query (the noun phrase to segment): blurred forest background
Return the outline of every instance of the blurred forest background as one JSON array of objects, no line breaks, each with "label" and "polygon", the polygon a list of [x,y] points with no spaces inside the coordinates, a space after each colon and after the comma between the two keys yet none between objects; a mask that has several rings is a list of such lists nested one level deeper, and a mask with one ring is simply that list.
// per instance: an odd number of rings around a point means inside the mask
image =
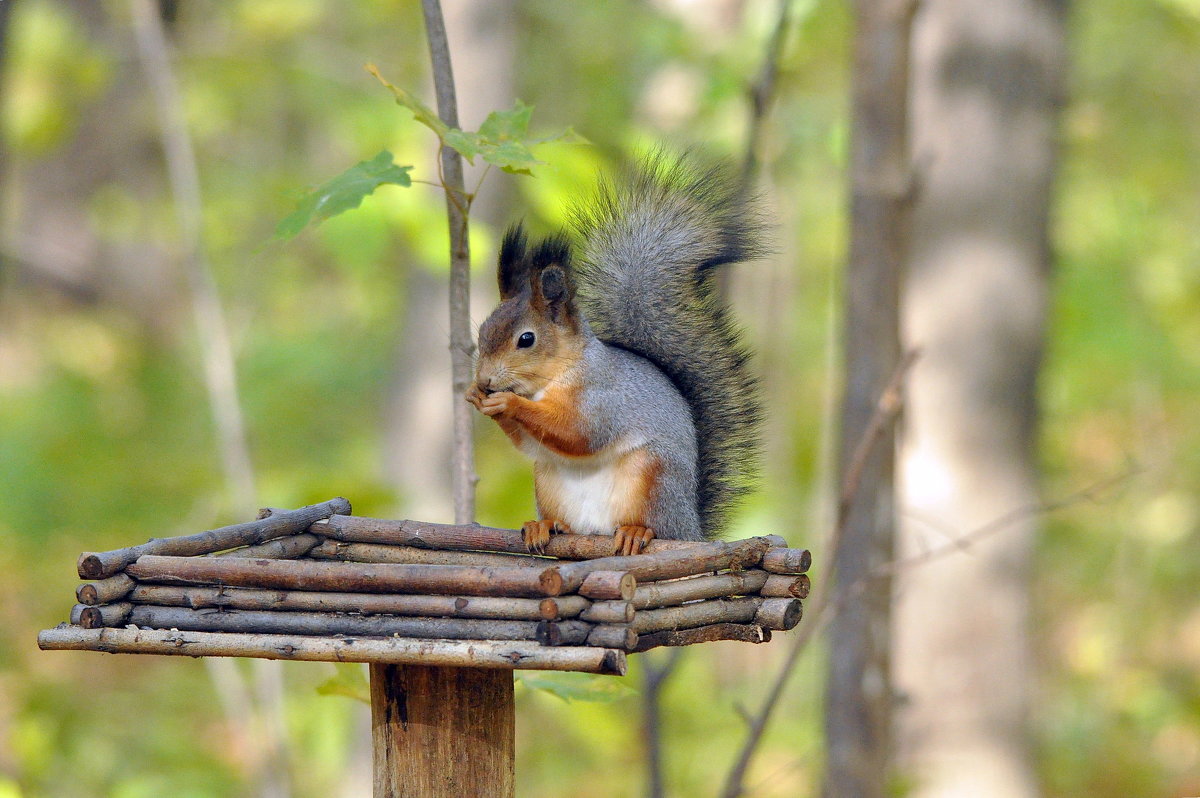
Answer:
[{"label": "blurred forest background", "polygon": [[[414,2],[289,0],[163,3],[184,113],[198,161],[202,219],[199,250],[190,252],[168,181],[158,114],[126,1],[0,0],[0,798],[58,796],[134,798],[269,794],[352,797],[370,791],[367,706],[318,687],[336,674],[332,665],[293,663],[277,671],[244,663],[38,652],[33,637],[67,616],[76,554],[248,519],[259,505],[298,506],[342,494],[365,516],[450,520],[445,204],[436,189],[385,187],[357,209],[285,243],[272,236],[300,192],[387,148],[424,179],[436,174],[431,138],[362,68],[371,61],[392,81],[431,98],[420,10]],[[1052,259],[1036,453],[1045,503],[1103,483],[1108,487],[1048,513],[1004,507],[1040,522],[1032,544],[1030,666],[1020,679],[1033,713],[1025,745],[1045,796],[1180,796],[1200,794],[1200,186],[1200,1],[1092,0],[1066,10],[1067,51],[1050,234]],[[747,146],[747,86],[756,79],[776,23],[777,3],[764,0],[446,2],[464,128],[519,99],[534,106],[533,131],[573,127],[592,144],[545,144],[534,178],[489,174],[472,219],[476,323],[495,301],[491,267],[500,230],[519,216],[541,231],[560,225],[570,200],[632,151],[663,139],[739,158]],[[732,534],[777,532],[821,557],[835,502],[833,430],[840,387],[841,296],[847,237],[851,9],[845,1],[793,0],[773,107],[762,129],[760,183],[774,225],[775,256],[737,271],[731,292],[764,374],[770,418],[767,477]],[[517,793],[522,796],[614,796],[644,791],[638,696],[614,690],[609,702],[570,702],[526,684],[518,688]],[[666,795],[713,795],[744,739],[743,709],[757,706],[786,651],[787,635],[768,647],[716,644],[686,653],[662,692]],[[814,795],[823,776],[823,642],[804,654],[746,781],[750,796]],[[229,337],[248,447],[243,457],[215,431],[205,372],[213,363],[193,318],[209,311],[195,263],[210,267]],[[514,527],[531,512],[530,470],[492,425],[477,422],[480,522]],[[901,794],[920,779],[901,769],[893,789]],[[285,756],[286,772],[263,776],[271,755]]]}]

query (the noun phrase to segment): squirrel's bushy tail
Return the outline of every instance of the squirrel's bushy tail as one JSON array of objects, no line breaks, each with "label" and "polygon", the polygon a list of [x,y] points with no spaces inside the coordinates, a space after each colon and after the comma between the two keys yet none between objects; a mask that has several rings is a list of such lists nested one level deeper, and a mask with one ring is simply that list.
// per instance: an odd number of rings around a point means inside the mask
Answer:
[{"label": "squirrel's bushy tail", "polygon": [[716,290],[715,267],[761,255],[760,226],[748,205],[742,182],[722,167],[696,164],[690,156],[669,156],[660,152],[645,158],[623,182],[602,182],[594,200],[574,210],[574,221],[583,242],[582,257],[576,267],[580,301],[585,316],[601,340],[644,356],[670,377],[691,407],[699,444],[698,501],[702,531],[710,539],[721,532],[730,507],[747,492],[757,470],[758,431],[762,415],[755,378],[748,367],[749,353]]}]

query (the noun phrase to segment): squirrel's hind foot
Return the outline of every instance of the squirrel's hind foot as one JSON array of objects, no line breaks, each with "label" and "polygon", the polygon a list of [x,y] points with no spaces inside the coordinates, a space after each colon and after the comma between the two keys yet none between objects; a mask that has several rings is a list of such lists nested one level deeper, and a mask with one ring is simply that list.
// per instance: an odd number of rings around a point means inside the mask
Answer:
[{"label": "squirrel's hind foot", "polygon": [[656,537],[653,529],[648,527],[635,525],[621,525],[616,528],[614,535],[614,554],[624,556],[641,553],[649,542]]},{"label": "squirrel's hind foot", "polygon": [[571,528],[565,522],[552,520],[532,520],[524,523],[522,529],[523,540],[529,552],[543,555],[545,551],[545,546],[549,541],[552,533],[571,533]]}]

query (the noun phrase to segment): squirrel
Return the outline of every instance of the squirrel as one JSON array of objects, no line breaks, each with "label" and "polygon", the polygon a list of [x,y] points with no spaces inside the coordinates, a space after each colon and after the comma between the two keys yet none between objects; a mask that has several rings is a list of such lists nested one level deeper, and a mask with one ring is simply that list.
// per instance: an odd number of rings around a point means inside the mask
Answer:
[{"label": "squirrel", "polygon": [[572,224],[581,247],[576,258],[571,239],[561,232],[532,245],[519,222],[506,232],[498,256],[500,303],[480,327],[476,379],[464,398],[497,423],[521,452],[532,458],[538,519],[523,524],[523,538],[530,551],[541,551],[554,532],[613,535],[615,554],[639,554],[651,539],[702,540],[718,538],[731,506],[749,490],[756,470],[761,407],[747,349],[715,289],[715,268],[761,255],[760,226],[739,182],[721,166],[699,165],[688,156],[667,156],[660,152],[647,157],[620,183],[602,180],[593,200],[573,209]]}]

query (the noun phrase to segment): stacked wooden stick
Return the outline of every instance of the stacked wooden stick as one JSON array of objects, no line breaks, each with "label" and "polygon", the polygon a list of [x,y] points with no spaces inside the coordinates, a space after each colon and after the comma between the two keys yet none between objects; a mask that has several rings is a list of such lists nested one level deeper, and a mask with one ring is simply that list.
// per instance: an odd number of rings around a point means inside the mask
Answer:
[{"label": "stacked wooden stick", "polygon": [[789,548],[776,536],[707,543],[655,540],[638,556],[614,556],[611,536],[554,535],[540,557],[528,553],[519,532],[473,525],[450,525],[351,517],[349,503],[341,498],[296,510],[263,510],[255,521],[182,537],[155,539],[134,547],[80,555],[78,572],[87,581],[78,586],[71,622],[39,634],[41,648],[170,654],[567,670],[624,674],[626,652],[720,640],[766,642],[773,631],[791,629],[799,622],[808,587],[809,551]]}]

